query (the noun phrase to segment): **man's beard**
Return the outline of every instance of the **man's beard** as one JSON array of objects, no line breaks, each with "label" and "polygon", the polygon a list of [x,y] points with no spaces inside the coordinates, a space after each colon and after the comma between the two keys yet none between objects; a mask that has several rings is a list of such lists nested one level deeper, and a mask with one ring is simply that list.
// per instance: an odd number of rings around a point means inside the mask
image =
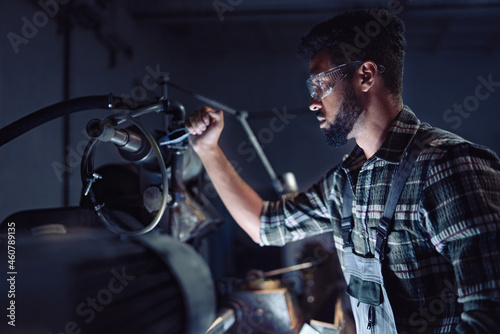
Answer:
[{"label": "man's beard", "polygon": [[322,129],[323,132],[327,140],[327,144],[331,147],[341,147],[347,143],[349,134],[362,113],[363,109],[363,105],[361,99],[355,94],[352,83],[347,80],[343,90],[344,96],[340,107],[339,112],[332,123],[328,123],[328,127]]}]

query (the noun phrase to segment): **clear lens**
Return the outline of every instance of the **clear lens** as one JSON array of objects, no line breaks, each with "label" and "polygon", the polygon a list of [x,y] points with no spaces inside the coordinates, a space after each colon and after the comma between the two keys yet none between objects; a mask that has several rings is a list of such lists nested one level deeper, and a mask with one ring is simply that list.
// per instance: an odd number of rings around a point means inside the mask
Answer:
[{"label": "clear lens", "polygon": [[306,85],[312,98],[318,101],[320,101],[331,93],[336,85],[343,79],[347,76],[349,70],[353,69],[361,65],[364,62],[357,61],[341,65],[320,73],[306,80]]}]

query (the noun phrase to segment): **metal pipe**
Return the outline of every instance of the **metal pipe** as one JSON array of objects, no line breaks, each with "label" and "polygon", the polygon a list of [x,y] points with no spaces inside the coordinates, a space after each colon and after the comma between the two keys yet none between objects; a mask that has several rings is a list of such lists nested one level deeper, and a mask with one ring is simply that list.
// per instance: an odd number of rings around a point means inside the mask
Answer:
[{"label": "metal pipe", "polygon": [[86,131],[89,136],[100,141],[107,142],[111,142],[121,149],[130,152],[136,152],[141,149],[143,140],[142,140],[141,136],[129,130],[123,129],[117,129],[109,122],[104,122],[98,119],[93,119],[87,123]]},{"label": "metal pipe", "polygon": [[237,115],[241,113],[240,112],[221,103],[207,97],[203,96],[185,88],[173,83],[170,81],[166,82],[174,88],[187,94],[202,102],[203,102],[210,106],[224,111],[233,115]]},{"label": "metal pipe", "polygon": [[277,193],[281,195],[283,192],[283,186],[281,182],[278,178],[275,172],[256,137],[253,131],[249,125],[246,119],[246,113],[238,113],[237,118],[241,124],[261,161],[263,165],[271,179],[273,187]]},{"label": "metal pipe", "polygon": [[312,261],[304,263],[300,264],[294,265],[288,267],[277,269],[263,273],[263,277],[269,277],[278,275],[294,271],[310,268],[318,264],[320,262],[318,261]]},{"label": "metal pipe", "polygon": [[[63,14],[63,32],[64,30],[63,39],[63,100],[68,100],[71,95],[71,58],[72,36],[72,27],[71,18],[72,4],[69,4]],[[69,164],[69,155],[65,152],[70,145],[70,114],[65,114],[63,118],[63,125],[62,151],[64,160],[67,166]],[[70,173],[63,173],[63,180],[62,184],[63,192],[63,207],[68,207],[70,203]]]},{"label": "metal pipe", "polygon": [[132,117],[136,117],[151,112],[159,112],[164,111],[163,104],[145,104],[140,106],[136,109],[130,110],[123,98],[110,95],[102,95],[100,96],[86,96],[72,99],[54,104],[41,109],[27,115],[0,129],[0,146],[1,146],[20,136],[34,128],[60,117],[82,111],[99,109],[120,111],[121,112],[130,112]]},{"label": "metal pipe", "polygon": [[201,95],[178,85],[168,81],[168,85],[185,93],[206,104],[211,107],[218,109],[236,116],[236,117],[242,126],[255,150],[263,165],[271,179],[273,187],[279,195],[283,194],[284,188],[281,181],[280,181],[275,172],[263,150],[254,133],[247,121],[248,112],[244,111],[238,111],[214,100]]}]

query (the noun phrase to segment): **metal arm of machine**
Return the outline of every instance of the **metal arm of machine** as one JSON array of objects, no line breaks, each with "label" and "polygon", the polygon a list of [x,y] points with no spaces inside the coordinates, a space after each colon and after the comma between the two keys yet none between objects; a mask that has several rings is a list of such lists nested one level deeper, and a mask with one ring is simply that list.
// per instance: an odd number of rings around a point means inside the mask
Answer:
[{"label": "metal arm of machine", "polygon": [[131,109],[123,98],[110,95],[92,96],[87,96],[75,98],[48,106],[25,116],[10,124],[0,129],[0,146],[1,146],[20,136],[36,127],[60,117],[82,111],[99,109],[120,111],[121,112],[130,112],[130,116],[135,117],[145,113],[163,111],[163,104],[156,104],[152,105],[148,103],[141,105],[136,108]]},{"label": "metal arm of machine", "polygon": [[269,161],[250,126],[247,121],[248,112],[244,111],[238,111],[212,99],[206,97],[180,86],[171,82],[168,77],[162,79],[170,86],[182,92],[187,94],[211,107],[222,110],[235,116],[242,126],[255,150],[271,179],[273,187],[279,195],[292,191],[296,191],[296,189],[287,189],[281,180],[279,179]]}]

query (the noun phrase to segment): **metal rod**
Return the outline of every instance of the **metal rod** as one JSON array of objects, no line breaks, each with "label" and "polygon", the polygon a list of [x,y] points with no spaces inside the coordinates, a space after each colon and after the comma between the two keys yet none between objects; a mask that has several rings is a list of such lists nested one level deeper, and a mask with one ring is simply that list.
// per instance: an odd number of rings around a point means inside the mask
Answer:
[{"label": "metal rod", "polygon": [[310,261],[312,262],[308,262],[291,266],[283,268],[277,269],[263,273],[263,277],[269,277],[278,275],[294,271],[299,270],[310,268],[318,264],[318,261]]},{"label": "metal rod", "polygon": [[242,126],[255,150],[271,179],[273,187],[278,194],[281,195],[284,189],[282,184],[275,172],[263,150],[254,133],[247,121],[248,112],[244,111],[238,111],[212,99],[206,97],[173,83],[169,80],[167,84],[174,88],[185,93],[206,104],[211,107],[218,109],[236,116],[236,117]]},{"label": "metal rod", "polygon": [[224,111],[229,113],[233,115],[238,115],[240,112],[221,103],[201,95],[194,92],[178,85],[173,83],[170,81],[168,81],[168,85],[172,86],[172,87],[189,95],[200,101],[205,103],[210,106]]},{"label": "metal rod", "polygon": [[229,308],[224,308],[218,311],[218,317],[205,333],[206,334],[222,334],[227,332],[236,321],[236,318],[234,310]]},{"label": "metal rod", "polygon": [[[72,37],[71,6],[68,6],[62,17],[63,43],[63,100],[65,101],[69,99],[71,95],[71,57]],[[66,151],[70,144],[71,139],[70,134],[70,115],[64,115],[63,120],[63,144],[62,142],[63,155],[66,166],[68,166],[70,158]],[[64,173],[62,182],[63,192],[63,207],[68,207],[70,203],[70,173]]]},{"label": "metal rod", "polygon": [[237,118],[246,132],[248,137],[268,174],[271,178],[272,184],[276,192],[281,195],[283,192],[283,186],[276,174],[268,159],[258,141],[253,131],[249,125],[246,119],[246,114],[240,113]]}]

